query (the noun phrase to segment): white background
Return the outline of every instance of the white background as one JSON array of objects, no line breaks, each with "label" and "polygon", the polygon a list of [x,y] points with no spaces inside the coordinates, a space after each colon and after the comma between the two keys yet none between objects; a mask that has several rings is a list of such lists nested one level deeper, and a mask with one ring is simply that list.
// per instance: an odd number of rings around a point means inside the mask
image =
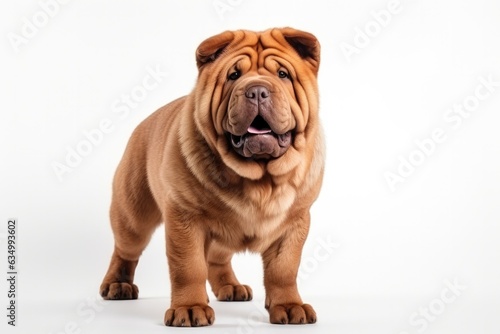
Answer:
[{"label": "white background", "polygon": [[[390,1],[273,1],[265,0],[131,1],[68,1],[43,23],[42,0],[3,3],[0,13],[1,37],[0,200],[2,268],[6,271],[6,221],[13,217],[18,218],[18,326],[11,329],[3,312],[1,327],[17,333],[163,333],[175,330],[160,325],[170,296],[163,237],[159,229],[142,258],[135,277],[141,293],[138,301],[101,303],[97,291],[111,255],[113,240],[107,217],[112,176],[133,128],[145,117],[174,98],[190,93],[196,80],[195,49],[203,39],[227,29],[261,30],[275,26],[291,26],[315,33],[322,45],[322,62],[319,76],[321,115],[327,138],[328,157],[323,192],[313,208],[313,225],[303,256],[300,285],[303,298],[317,308],[319,321],[315,326],[286,328],[289,332],[378,333],[498,333],[500,329],[500,130],[500,5],[499,1],[401,0],[397,11],[381,27],[373,14],[387,9]],[[241,254],[234,261],[240,281],[253,285],[256,303],[211,303],[217,315],[216,325],[202,330],[217,333],[283,332],[283,327],[268,325],[263,307],[262,270],[259,255]],[[84,132],[97,128],[103,119],[109,119],[114,126],[81,162],[59,180],[52,166],[54,162],[64,163],[68,150],[85,140]],[[122,119],[112,107],[141,84],[150,68],[169,73]],[[412,156],[421,164],[391,191],[384,173],[397,173],[400,160]],[[414,141],[428,140],[436,129],[443,129],[446,139],[424,157]],[[474,108],[458,127],[444,118],[451,108],[469,102]],[[16,48],[10,40],[15,35],[22,36],[23,25],[38,19],[39,29]],[[1,280],[2,311],[7,314],[7,282]],[[481,77],[498,83],[489,90],[481,87]],[[359,49],[349,57],[341,49],[348,44]],[[448,290],[446,281],[461,285],[457,294]],[[481,100],[475,99],[476,89],[487,96]],[[215,8],[216,3],[226,4],[225,11]],[[359,37],[366,28],[371,36]]]}]

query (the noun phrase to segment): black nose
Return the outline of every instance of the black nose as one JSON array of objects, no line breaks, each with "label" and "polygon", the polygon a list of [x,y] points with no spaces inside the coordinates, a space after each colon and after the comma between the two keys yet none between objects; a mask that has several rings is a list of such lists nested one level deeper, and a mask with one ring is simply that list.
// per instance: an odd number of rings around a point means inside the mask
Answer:
[{"label": "black nose", "polygon": [[253,86],[248,89],[245,93],[245,95],[248,99],[258,101],[263,101],[270,97],[268,96],[270,95],[269,91],[266,87],[258,85],[257,86]]}]

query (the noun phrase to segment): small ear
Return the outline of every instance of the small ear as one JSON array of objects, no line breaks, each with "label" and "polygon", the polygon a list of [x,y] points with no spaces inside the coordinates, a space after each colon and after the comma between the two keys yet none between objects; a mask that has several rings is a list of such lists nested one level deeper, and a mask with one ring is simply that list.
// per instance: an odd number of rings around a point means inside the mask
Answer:
[{"label": "small ear", "polygon": [[282,33],[287,42],[295,49],[299,56],[305,60],[311,61],[316,68],[320,67],[319,66],[320,58],[320,45],[318,40],[313,34],[291,28],[283,28]]},{"label": "small ear", "polygon": [[230,31],[227,31],[209,38],[202,42],[199,46],[196,51],[196,60],[198,68],[200,68],[204,65],[211,62],[215,61],[234,38],[234,34]]}]

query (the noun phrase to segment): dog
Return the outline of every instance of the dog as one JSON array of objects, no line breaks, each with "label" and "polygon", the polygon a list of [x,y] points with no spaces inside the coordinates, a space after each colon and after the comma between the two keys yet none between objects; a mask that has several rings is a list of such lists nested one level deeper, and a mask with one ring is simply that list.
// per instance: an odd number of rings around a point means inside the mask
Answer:
[{"label": "dog", "polygon": [[171,304],[164,317],[166,326],[204,326],[213,324],[215,317],[206,289],[207,279],[218,301],[250,301],[253,296],[250,286],[240,284],[231,267],[233,253],[249,250],[261,254],[264,266],[265,306],[272,324],[301,324],[316,323],[317,317],[313,307],[303,302],[298,291],[296,281],[303,246],[310,228],[310,207],[319,195],[323,177],[325,154],[323,134],[318,113],[319,101],[317,82],[320,59],[320,45],[316,37],[310,33],[287,27],[257,32],[242,30],[224,32],[203,41],[196,50],[196,61],[199,72],[196,84],[191,93],[164,106],[144,120],[133,132],[114,176],[110,216],[115,243],[109,268],[100,287],[101,297],[111,300],[138,299],[138,288],[134,283],[135,268],[155,229],[164,221],[171,288]]}]

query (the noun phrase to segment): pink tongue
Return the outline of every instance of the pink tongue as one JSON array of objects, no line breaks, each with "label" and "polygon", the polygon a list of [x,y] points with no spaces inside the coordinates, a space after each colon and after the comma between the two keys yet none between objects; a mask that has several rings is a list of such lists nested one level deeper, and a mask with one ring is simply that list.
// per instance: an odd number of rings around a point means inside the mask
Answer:
[{"label": "pink tongue", "polygon": [[263,134],[270,133],[273,131],[270,129],[264,129],[260,130],[251,126],[247,129],[247,132],[254,134]]}]

